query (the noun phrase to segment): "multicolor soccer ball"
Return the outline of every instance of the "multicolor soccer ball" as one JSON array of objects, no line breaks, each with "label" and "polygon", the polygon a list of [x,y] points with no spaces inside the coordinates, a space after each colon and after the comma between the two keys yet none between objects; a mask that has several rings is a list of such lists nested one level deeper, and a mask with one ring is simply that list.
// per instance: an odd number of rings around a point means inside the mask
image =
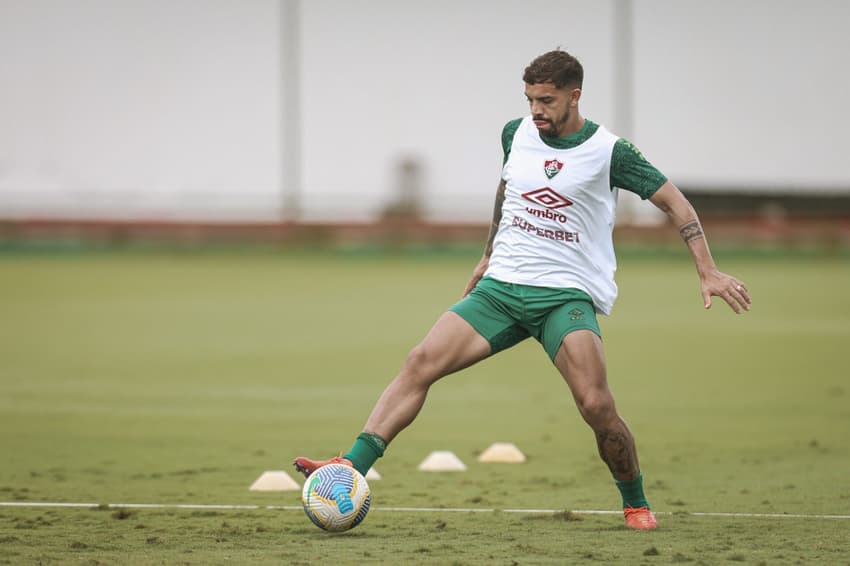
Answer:
[{"label": "multicolor soccer ball", "polygon": [[362,522],[369,510],[371,499],[371,491],[363,475],[353,468],[342,464],[329,464],[314,471],[307,479],[302,490],[302,505],[306,514],[315,525],[327,531],[339,532],[353,528]]}]

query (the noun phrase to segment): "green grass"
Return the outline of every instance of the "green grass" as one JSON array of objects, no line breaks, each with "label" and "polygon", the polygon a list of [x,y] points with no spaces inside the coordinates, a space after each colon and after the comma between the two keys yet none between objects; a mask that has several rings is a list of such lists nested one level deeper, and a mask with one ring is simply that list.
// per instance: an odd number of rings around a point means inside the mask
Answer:
[{"label": "green grass", "polygon": [[[752,313],[736,316],[722,303],[704,312],[693,268],[685,258],[625,258],[618,273],[621,295],[612,317],[602,319],[611,382],[620,410],[635,432],[649,497],[663,527],[655,533],[630,533],[617,515],[382,511],[384,507],[598,509],[617,510],[619,496],[561,379],[537,344],[530,341],[437,384],[418,420],[400,436],[376,466],[385,479],[372,482],[374,509],[360,528],[335,536],[317,530],[299,510],[80,509],[0,507],[0,563],[214,564],[231,563],[539,564],[544,563],[655,564],[680,563],[848,564],[850,520],[699,516],[698,512],[846,515],[850,512],[850,391],[846,353],[850,340],[850,265],[844,258],[718,257],[722,268],[746,280],[755,299]],[[0,255],[0,501],[298,506],[299,493],[251,493],[247,487],[265,470],[286,469],[295,454],[327,455],[348,449],[374,402],[409,350],[462,290],[475,257],[137,252],[128,254]],[[415,468],[431,450],[453,450],[470,468],[463,474],[428,474]],[[475,455],[497,440],[516,443],[530,458],[522,465],[480,464]]]}]

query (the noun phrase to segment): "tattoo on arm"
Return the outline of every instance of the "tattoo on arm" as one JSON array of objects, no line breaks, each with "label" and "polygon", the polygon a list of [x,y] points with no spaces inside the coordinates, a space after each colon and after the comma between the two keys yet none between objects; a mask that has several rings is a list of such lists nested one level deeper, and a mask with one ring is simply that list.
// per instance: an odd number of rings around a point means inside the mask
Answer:
[{"label": "tattoo on arm", "polygon": [[686,243],[691,242],[689,241],[705,236],[699,222],[697,221],[692,221],[682,226],[679,230],[680,235]]},{"label": "tattoo on arm", "polygon": [[499,186],[496,195],[492,221],[484,253],[488,258],[491,254],[493,249],[493,244],[502,216],[502,206],[505,196],[505,184],[503,180]]}]

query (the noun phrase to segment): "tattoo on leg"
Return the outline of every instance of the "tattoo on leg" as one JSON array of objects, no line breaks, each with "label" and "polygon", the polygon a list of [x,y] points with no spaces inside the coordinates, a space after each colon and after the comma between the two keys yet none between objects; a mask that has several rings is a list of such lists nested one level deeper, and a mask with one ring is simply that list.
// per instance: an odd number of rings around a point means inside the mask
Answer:
[{"label": "tattoo on leg", "polygon": [[623,431],[611,430],[597,432],[596,436],[600,456],[607,465],[616,479],[630,479],[638,473],[638,469],[635,444],[632,436],[627,429]]},{"label": "tattoo on leg", "polygon": [[681,236],[686,243],[694,239],[705,236],[698,221],[693,221],[681,227],[679,230]]}]

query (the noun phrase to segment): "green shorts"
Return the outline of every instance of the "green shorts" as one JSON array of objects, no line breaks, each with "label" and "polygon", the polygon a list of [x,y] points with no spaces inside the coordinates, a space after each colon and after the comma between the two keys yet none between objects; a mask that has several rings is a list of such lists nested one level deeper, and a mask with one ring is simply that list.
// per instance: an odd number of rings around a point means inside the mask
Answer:
[{"label": "green shorts", "polygon": [[553,361],[565,336],[574,330],[587,329],[601,336],[591,297],[586,292],[572,288],[561,289],[530,286],[503,282],[485,276],[466,297],[448,309],[459,315],[490,343],[493,354],[513,346],[532,335],[541,344]]}]

